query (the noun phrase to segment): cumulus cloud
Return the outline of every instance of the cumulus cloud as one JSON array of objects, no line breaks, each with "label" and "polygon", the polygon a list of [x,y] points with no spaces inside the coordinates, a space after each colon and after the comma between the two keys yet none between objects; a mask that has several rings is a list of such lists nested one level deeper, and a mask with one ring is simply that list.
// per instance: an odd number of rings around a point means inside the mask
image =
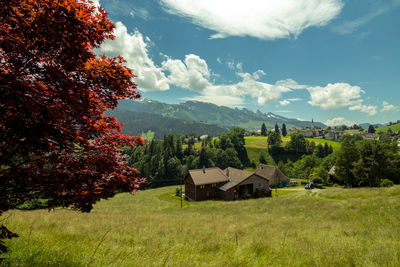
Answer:
[{"label": "cumulus cloud", "polygon": [[339,14],[343,6],[342,0],[271,0],[267,1],[249,0],[245,2],[238,0],[199,0],[195,1],[177,0],[160,0],[160,2],[167,12],[183,17],[189,18],[195,24],[217,32],[210,37],[213,38],[224,38],[230,36],[250,36],[266,40],[272,40],[282,38],[297,37],[306,29],[310,27],[318,27],[325,26]]},{"label": "cumulus cloud", "polygon": [[389,102],[383,101],[382,104],[383,108],[381,110],[382,112],[387,111],[396,111],[400,109],[398,107],[388,103]]},{"label": "cumulus cloud", "polygon": [[219,57],[215,60],[220,64],[222,64],[222,62],[220,58]]},{"label": "cumulus cloud", "polygon": [[327,120],[324,124],[328,125],[329,126],[343,126],[341,125],[351,126],[355,124],[355,122],[350,121],[342,117],[337,117],[330,120]]},{"label": "cumulus cloud", "polygon": [[97,52],[111,56],[123,56],[127,61],[126,65],[131,68],[136,76],[135,81],[141,90],[146,91],[152,91],[156,90],[160,91],[167,90],[173,85],[196,92],[201,93],[196,99],[200,101],[212,102],[219,105],[236,106],[243,104],[243,97],[248,96],[255,98],[260,105],[265,105],[276,101],[280,99],[283,92],[288,92],[292,90],[280,82],[276,84],[270,84],[258,81],[266,74],[262,69],[252,73],[241,72],[243,67],[241,62],[232,62],[232,67],[239,72],[236,73],[241,79],[239,83],[217,85],[210,81],[210,77],[215,75],[210,70],[205,60],[196,55],[192,54],[186,55],[184,60],[173,59],[165,55],[161,66],[157,66],[149,56],[148,46],[151,41],[148,37],[144,37],[137,29],[130,34],[123,23],[117,21],[114,33],[116,37],[114,40],[107,40]]},{"label": "cumulus cloud", "polygon": [[306,89],[310,92],[311,99],[308,103],[315,106],[318,106],[325,110],[330,109],[336,109],[345,107],[349,107],[349,111],[354,111],[358,110],[371,116],[375,115],[377,112],[377,106],[371,105],[363,104],[364,100],[360,97],[366,92],[358,86],[354,86],[347,83],[336,83],[334,84],[329,84],[324,87],[319,86],[313,87],[309,87]]},{"label": "cumulus cloud", "polygon": [[319,86],[313,87],[309,87],[306,89],[310,92],[311,99],[308,103],[312,105],[321,107],[323,109],[335,109],[348,106],[359,104],[363,101],[359,98],[361,98],[361,94],[366,93],[358,86],[353,86],[349,84],[345,83],[340,83],[330,84],[324,87]]},{"label": "cumulus cloud", "polygon": [[360,104],[362,103],[349,107],[349,110],[353,111],[354,110],[358,110],[367,114],[370,116],[372,116],[376,114],[377,112],[377,106],[371,105]]},{"label": "cumulus cloud", "polygon": [[[283,94],[294,90],[307,89],[311,97],[309,104],[326,109],[334,109],[347,107],[351,110],[357,110],[372,115],[377,114],[377,107],[372,105],[365,105],[361,97],[365,92],[359,87],[344,83],[329,84],[324,87],[319,86],[309,87],[299,84],[292,79],[280,80],[273,83],[267,83],[259,80],[267,74],[262,70],[258,70],[252,73],[243,72],[243,63],[231,61],[227,64],[236,71],[239,81],[231,84],[215,84],[212,78],[218,76],[210,70],[206,61],[197,55],[192,54],[186,55],[184,60],[170,58],[166,55],[162,55],[164,59],[160,67],[156,65],[149,55],[148,49],[152,41],[136,30],[130,34],[124,24],[117,21],[115,31],[115,39],[104,42],[98,51],[112,57],[120,55],[126,59],[126,65],[132,69],[136,76],[135,81],[142,91],[158,91],[169,90],[172,85],[196,92],[200,95],[191,98],[201,101],[214,103],[219,105],[232,106],[241,106],[247,96],[257,100],[258,105],[266,105],[277,102],[282,106],[288,105],[292,102],[302,100],[298,98],[281,99]],[[398,108],[384,101],[382,111],[394,110]],[[217,62],[222,62],[218,57]]]},{"label": "cumulus cloud", "polygon": [[177,86],[188,89],[194,91],[200,92],[204,90],[210,86],[209,78],[210,74],[207,63],[197,55],[191,54],[186,56],[184,62],[180,60],[174,60],[169,58],[162,63],[162,69],[170,73],[167,78],[169,82]]},{"label": "cumulus cloud", "polygon": [[141,90],[145,91],[160,90],[168,90],[169,88],[168,80],[160,68],[156,66],[148,54],[148,45],[151,41],[149,38],[145,37],[137,30],[131,33],[128,32],[126,26],[121,22],[117,22],[114,32],[115,38],[114,40],[106,40],[102,45],[99,51],[105,55],[114,57],[119,55],[125,58],[128,67],[132,69],[136,76],[135,81]]},{"label": "cumulus cloud", "polygon": [[239,106],[243,104],[244,97],[249,96],[256,99],[259,105],[266,105],[277,101],[282,97],[282,93],[291,91],[291,89],[277,84],[269,84],[258,80],[265,75],[265,71],[259,70],[253,73],[236,73],[242,79],[240,82],[232,84],[225,84],[217,85],[210,83],[201,93],[201,95],[190,98],[190,100],[195,100],[214,103],[218,105],[233,106]]}]

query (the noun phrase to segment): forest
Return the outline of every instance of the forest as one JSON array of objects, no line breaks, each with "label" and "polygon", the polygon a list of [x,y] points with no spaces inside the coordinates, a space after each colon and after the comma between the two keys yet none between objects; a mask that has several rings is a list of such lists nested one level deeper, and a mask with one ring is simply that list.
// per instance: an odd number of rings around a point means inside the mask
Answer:
[{"label": "forest", "polygon": [[400,157],[398,150],[397,142],[381,134],[380,140],[364,140],[359,136],[344,135],[340,140],[340,147],[334,150],[327,142],[323,143],[323,139],[317,144],[300,134],[296,133],[292,134],[284,145],[282,141],[283,136],[275,131],[269,131],[264,153],[260,153],[258,158],[250,157],[246,148],[246,143],[250,138],[244,136],[245,130],[236,126],[231,132],[214,138],[210,136],[200,141],[194,133],[188,136],[168,134],[164,135],[164,140],[153,140],[141,147],[125,149],[125,153],[129,156],[129,164],[139,170],[142,176],[147,178],[147,182],[142,184],[142,188],[152,188],[181,183],[187,170],[205,167],[218,167],[222,169],[233,167],[253,171],[259,163],[276,165],[290,178],[310,179],[314,183],[322,186],[336,184],[348,187],[371,186],[378,186],[400,182]]}]

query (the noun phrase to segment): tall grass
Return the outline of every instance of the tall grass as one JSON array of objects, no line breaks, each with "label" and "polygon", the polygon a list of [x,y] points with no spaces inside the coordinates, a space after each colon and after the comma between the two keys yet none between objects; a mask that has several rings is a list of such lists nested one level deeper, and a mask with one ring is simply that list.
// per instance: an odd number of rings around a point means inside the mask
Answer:
[{"label": "tall grass", "polygon": [[334,189],[306,191],[300,191],[272,198],[263,198],[233,202],[211,201],[194,203],[184,202],[184,207],[180,208],[180,199],[174,196],[174,187],[168,187],[143,191],[134,196],[127,194],[119,194],[112,199],[99,202],[91,213],[85,214],[66,209],[56,209],[53,213],[45,210],[29,211],[11,211],[3,217],[11,215],[5,222],[11,230],[19,233],[20,237],[6,242],[11,251],[1,266],[180,266],[400,266],[400,186],[389,188],[359,189]]}]

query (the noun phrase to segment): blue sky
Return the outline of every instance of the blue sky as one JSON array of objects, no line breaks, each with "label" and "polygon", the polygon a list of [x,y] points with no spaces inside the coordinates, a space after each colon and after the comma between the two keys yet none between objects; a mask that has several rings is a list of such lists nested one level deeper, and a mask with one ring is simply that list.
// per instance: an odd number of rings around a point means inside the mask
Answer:
[{"label": "blue sky", "polygon": [[400,119],[400,0],[354,0],[350,1],[336,0],[245,0],[198,0],[194,1],[180,0],[99,0],[102,6],[116,25],[115,40],[104,42],[99,52],[111,56],[122,55],[136,75],[135,80],[144,98],[149,98],[168,103],[177,103],[189,100],[203,101],[231,107],[246,107],[255,111],[272,112],[286,117],[320,121],[332,125],[369,122],[374,123],[383,123]]}]

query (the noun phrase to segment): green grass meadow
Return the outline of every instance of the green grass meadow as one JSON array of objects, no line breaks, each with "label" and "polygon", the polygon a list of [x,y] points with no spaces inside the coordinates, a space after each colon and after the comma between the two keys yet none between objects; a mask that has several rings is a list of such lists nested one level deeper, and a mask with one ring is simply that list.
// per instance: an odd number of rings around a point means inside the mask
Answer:
[{"label": "green grass meadow", "polygon": [[386,126],[380,127],[376,129],[376,133],[380,133],[382,132],[386,133],[387,132],[389,128],[394,132],[396,132],[400,131],[400,123],[396,124],[390,126]]},{"label": "green grass meadow", "polygon": [[[245,145],[249,159],[254,162],[258,165],[259,161],[260,155],[263,154],[268,164],[275,165],[280,161],[278,157],[276,161],[267,151],[267,137],[263,136],[246,136],[245,139]],[[314,141],[316,145],[320,144],[324,145],[326,141],[327,145],[331,145],[334,151],[340,148],[340,143],[338,142],[323,139],[319,138],[306,138],[309,142]],[[285,146],[290,140],[290,136],[282,137],[282,146]],[[245,168],[249,171],[254,171],[254,168]],[[289,156],[291,155],[283,155],[283,158]],[[292,161],[296,161],[295,159],[291,159]]]},{"label": "green grass meadow", "polygon": [[175,187],[168,187],[143,191],[133,196],[127,193],[119,194],[112,199],[99,202],[91,213],[84,214],[68,209],[25,211],[9,211],[1,217],[10,230],[17,232],[21,237],[6,242],[10,250],[1,266],[400,266],[400,185],[390,188],[379,188],[307,190],[278,190],[278,197],[255,199],[231,202],[212,201],[192,203],[185,201],[182,209],[178,198],[174,196]]}]

